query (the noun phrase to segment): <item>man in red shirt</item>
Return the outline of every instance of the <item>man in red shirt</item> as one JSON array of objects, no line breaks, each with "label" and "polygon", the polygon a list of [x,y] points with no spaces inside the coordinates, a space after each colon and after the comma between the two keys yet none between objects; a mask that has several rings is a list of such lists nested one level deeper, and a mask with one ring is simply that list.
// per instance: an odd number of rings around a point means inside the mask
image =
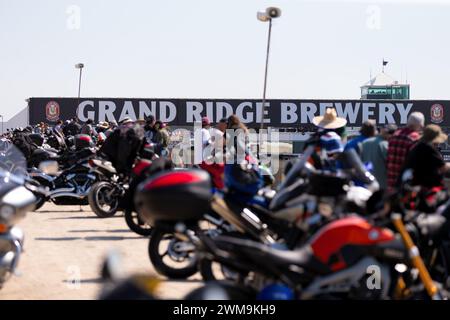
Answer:
[{"label": "man in red shirt", "polygon": [[397,184],[399,176],[402,171],[408,154],[411,149],[419,139],[425,122],[424,115],[419,112],[413,112],[408,116],[407,126],[396,131],[393,136],[389,139],[388,143],[387,166],[388,190],[392,191]]}]

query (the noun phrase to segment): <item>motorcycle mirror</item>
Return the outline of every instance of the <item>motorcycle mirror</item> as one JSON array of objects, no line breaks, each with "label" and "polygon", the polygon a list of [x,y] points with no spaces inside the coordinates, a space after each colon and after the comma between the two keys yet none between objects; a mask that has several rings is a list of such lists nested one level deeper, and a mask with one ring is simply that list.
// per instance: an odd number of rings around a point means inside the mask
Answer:
[{"label": "motorcycle mirror", "polygon": [[46,174],[57,174],[59,170],[59,166],[57,161],[44,161],[39,164],[39,170]]}]

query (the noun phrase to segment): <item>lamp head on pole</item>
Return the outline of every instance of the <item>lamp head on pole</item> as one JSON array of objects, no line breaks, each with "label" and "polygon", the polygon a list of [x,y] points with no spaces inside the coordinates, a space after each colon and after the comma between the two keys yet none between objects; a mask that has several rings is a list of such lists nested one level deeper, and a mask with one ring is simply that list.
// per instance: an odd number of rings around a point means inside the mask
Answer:
[{"label": "lamp head on pole", "polygon": [[281,16],[281,9],[280,9],[276,7],[268,7],[265,11],[261,11],[257,12],[257,19],[263,22],[266,22],[272,20],[272,19],[277,18]]},{"label": "lamp head on pole", "polygon": [[84,68],[84,64],[80,63],[79,63],[75,65],[75,68],[80,69]]}]

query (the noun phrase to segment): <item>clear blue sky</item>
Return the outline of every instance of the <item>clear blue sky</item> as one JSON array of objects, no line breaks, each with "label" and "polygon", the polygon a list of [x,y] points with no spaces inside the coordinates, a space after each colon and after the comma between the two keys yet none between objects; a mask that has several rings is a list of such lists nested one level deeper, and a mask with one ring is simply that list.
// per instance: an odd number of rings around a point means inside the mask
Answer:
[{"label": "clear blue sky", "polygon": [[[7,119],[26,106],[25,99],[32,96],[77,96],[78,75],[74,65],[82,61],[86,66],[83,72],[82,96],[163,98],[259,98],[262,94],[267,25],[256,20],[256,11],[270,5],[278,6],[283,10],[282,17],[274,22],[269,74],[268,98],[359,98],[359,86],[368,80],[370,69],[374,75],[380,71],[383,56],[389,61],[386,72],[399,80],[404,80],[407,72],[413,99],[450,99],[450,1],[443,0],[415,1],[401,0],[369,1],[309,0],[271,1],[241,0],[189,0],[140,1],[92,0],[88,1],[20,0],[0,0],[0,113]],[[75,4],[80,8],[80,30],[66,27],[72,16],[67,13],[68,6]],[[374,18],[372,4],[377,4],[380,19]]]}]

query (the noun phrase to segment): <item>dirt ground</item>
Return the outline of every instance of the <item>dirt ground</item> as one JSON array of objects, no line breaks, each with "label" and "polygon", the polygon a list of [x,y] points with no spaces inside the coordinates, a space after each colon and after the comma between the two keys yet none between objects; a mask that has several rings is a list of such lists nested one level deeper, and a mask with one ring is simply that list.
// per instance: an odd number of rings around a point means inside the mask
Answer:
[{"label": "dirt ground", "polygon": [[[116,250],[121,254],[124,276],[136,273],[156,274],[149,260],[147,251],[148,239],[140,236],[129,230],[122,214],[106,219],[99,219],[90,210],[88,206],[75,206],[58,206],[48,203],[38,211],[29,213],[18,225],[25,233],[24,251],[18,265],[19,276],[14,276],[8,280],[0,291],[0,299],[38,299],[96,299],[102,287],[100,276],[100,270],[105,257],[110,250]],[[199,275],[194,275],[191,279],[180,281],[166,281],[159,286],[159,293],[161,298],[182,299],[185,294],[202,284]]]}]

